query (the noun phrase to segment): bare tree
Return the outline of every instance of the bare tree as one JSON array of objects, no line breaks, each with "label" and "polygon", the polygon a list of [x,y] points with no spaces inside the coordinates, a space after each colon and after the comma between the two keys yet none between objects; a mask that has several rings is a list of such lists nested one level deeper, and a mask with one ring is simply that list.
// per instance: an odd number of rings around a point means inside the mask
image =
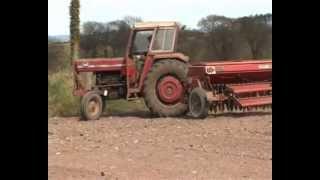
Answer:
[{"label": "bare tree", "polygon": [[83,33],[81,39],[81,49],[84,51],[85,57],[98,57],[123,56],[125,51],[126,45],[130,31],[130,27],[125,21],[121,20],[117,20],[106,23],[92,22],[88,22],[84,23],[83,28]]},{"label": "bare tree", "polygon": [[210,52],[209,50],[209,55],[219,59],[228,59],[232,57],[233,56],[234,42],[234,37],[235,39],[233,28],[233,19],[224,16],[210,15],[204,18],[203,18],[199,21],[198,26],[199,26],[201,31],[205,33],[204,35],[206,36],[208,40],[207,42],[208,48],[212,50]]},{"label": "bare tree", "polygon": [[[178,50],[188,55],[193,60],[218,59],[229,60],[227,59],[272,57],[272,17],[271,13],[266,15],[260,16],[255,21],[251,20],[256,16],[239,18],[235,19],[222,16],[211,15],[201,19],[198,24],[200,29],[188,29],[182,30],[179,36]],[[107,22],[85,22],[83,25],[83,30],[81,36],[81,50],[83,57],[106,57],[123,56],[130,31],[130,26],[136,22],[136,18],[129,16],[122,20],[118,20]]]},{"label": "bare tree", "polygon": [[124,22],[131,27],[133,27],[134,24],[138,22],[142,22],[142,19],[140,17],[132,16],[125,16],[123,19]]},{"label": "bare tree", "polygon": [[248,44],[251,52],[252,53],[252,57],[253,59],[257,59],[263,57],[263,51],[264,51],[271,45],[272,27],[272,17],[269,13],[265,15],[260,15],[245,17],[239,18],[237,21],[240,35],[243,37]]}]

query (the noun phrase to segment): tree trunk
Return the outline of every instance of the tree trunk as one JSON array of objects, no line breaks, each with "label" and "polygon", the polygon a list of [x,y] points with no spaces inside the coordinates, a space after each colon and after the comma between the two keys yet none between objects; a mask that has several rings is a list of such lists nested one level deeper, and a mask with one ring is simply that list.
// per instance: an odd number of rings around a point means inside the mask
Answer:
[{"label": "tree trunk", "polygon": [[[71,67],[73,67],[73,61],[79,59],[80,39],[80,0],[71,0],[70,11],[70,46],[71,44],[70,59]],[[80,84],[85,90],[89,90],[91,88],[92,84],[92,73],[81,73],[79,77],[77,74],[74,74],[74,78],[76,78]]]},{"label": "tree trunk", "polygon": [[79,57],[79,52],[80,34],[80,0],[71,0],[70,11],[70,35],[71,53],[70,57],[71,59],[71,63],[76,59],[80,58]]}]

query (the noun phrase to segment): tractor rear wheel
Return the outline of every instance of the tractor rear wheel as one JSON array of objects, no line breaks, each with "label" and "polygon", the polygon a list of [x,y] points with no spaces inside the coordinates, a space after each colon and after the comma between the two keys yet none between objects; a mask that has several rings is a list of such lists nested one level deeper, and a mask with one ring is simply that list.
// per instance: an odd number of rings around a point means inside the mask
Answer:
[{"label": "tractor rear wheel", "polygon": [[82,97],[81,104],[80,113],[83,120],[95,120],[99,119],[99,118],[102,113],[103,108],[104,106],[101,95],[96,92],[92,91],[88,92]]},{"label": "tractor rear wheel", "polygon": [[186,82],[188,69],[186,64],[177,60],[168,59],[170,60],[162,60],[154,64],[152,68],[148,74],[144,83],[144,87],[143,91],[145,103],[151,112],[151,113],[159,115],[161,117],[170,117],[182,115],[187,111],[187,104],[185,96],[185,89],[183,84]]},{"label": "tractor rear wheel", "polygon": [[192,117],[202,119],[207,117],[208,115],[209,107],[209,103],[208,103],[205,90],[199,87],[198,87],[194,89],[190,92],[188,104],[189,106],[189,110]]}]

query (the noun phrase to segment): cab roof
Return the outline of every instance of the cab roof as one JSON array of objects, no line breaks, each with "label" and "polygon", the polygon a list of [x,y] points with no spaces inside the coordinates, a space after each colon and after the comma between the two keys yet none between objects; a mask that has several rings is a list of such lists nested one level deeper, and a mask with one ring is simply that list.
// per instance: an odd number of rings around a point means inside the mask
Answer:
[{"label": "cab roof", "polygon": [[178,23],[174,21],[151,21],[149,22],[142,22],[136,23],[134,24],[134,28],[150,28],[163,27],[167,27],[178,26]]}]

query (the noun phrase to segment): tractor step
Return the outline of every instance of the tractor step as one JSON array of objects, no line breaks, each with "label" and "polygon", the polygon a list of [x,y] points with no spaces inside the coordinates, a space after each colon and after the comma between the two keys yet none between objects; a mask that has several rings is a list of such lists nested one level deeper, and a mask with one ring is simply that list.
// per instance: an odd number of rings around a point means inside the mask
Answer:
[{"label": "tractor step", "polygon": [[259,82],[261,83],[257,83],[239,84],[227,85],[227,88],[229,88],[229,90],[235,94],[248,93],[255,92],[270,91],[272,90],[272,86],[270,82]]},{"label": "tractor step", "polygon": [[138,96],[137,93],[139,93],[139,88],[130,88],[128,89],[127,98],[125,98],[129,101],[132,101],[140,98]]},{"label": "tractor step", "polygon": [[131,91],[135,89],[130,89],[128,95],[127,93],[127,98],[125,98],[129,101],[139,99],[139,97],[137,93],[138,92],[133,91]]},{"label": "tractor step", "polygon": [[262,96],[258,97],[254,97],[240,98],[235,100],[243,107],[251,107],[256,106],[271,105],[272,103],[272,96]]}]

